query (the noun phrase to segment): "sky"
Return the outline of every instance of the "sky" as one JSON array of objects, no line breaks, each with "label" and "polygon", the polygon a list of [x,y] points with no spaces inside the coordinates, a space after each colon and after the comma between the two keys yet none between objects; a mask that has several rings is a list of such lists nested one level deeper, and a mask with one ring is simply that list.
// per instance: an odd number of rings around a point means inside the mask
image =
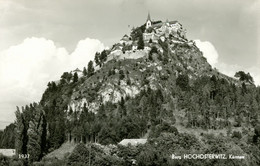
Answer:
[{"label": "sky", "polygon": [[77,67],[81,69],[86,66],[89,60],[93,60],[95,52],[111,46],[120,40],[123,35],[130,32],[131,28],[139,26],[145,22],[149,11],[153,20],[176,20],[180,22],[187,31],[187,38],[194,41],[204,54],[210,64],[215,67],[220,71],[230,76],[234,76],[235,72],[241,70],[248,72],[253,76],[256,84],[260,86],[260,0],[154,0],[55,0],[0,0],[0,130],[15,120],[15,114],[16,106],[22,106],[30,103],[39,101],[49,81],[58,80],[63,72],[73,70]]}]

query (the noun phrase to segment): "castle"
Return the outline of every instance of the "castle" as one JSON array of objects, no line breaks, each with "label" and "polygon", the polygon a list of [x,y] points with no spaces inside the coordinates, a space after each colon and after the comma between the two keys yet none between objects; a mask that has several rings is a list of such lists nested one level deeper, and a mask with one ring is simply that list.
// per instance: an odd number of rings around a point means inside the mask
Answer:
[{"label": "castle", "polygon": [[181,41],[186,40],[186,30],[183,29],[181,24],[177,21],[168,21],[168,19],[164,22],[155,22],[155,23],[151,20],[150,13],[148,13],[148,15],[146,23],[146,28],[144,33],[143,34],[144,41],[147,41],[152,40],[152,41],[157,43],[160,38],[163,42],[165,39],[166,38],[173,37]]},{"label": "castle", "polygon": [[[152,21],[150,14],[149,12],[147,18],[147,19],[144,25],[145,29],[142,34],[143,35],[144,45],[144,50],[147,51],[151,50],[151,46],[156,46],[159,51],[163,52],[162,48],[158,45],[159,40],[163,42],[167,39],[170,39],[172,43],[188,43],[188,41],[186,37],[186,31],[178,21],[168,21],[168,18],[165,22],[159,21]],[[120,41],[114,45],[113,46],[111,50],[111,54],[120,56],[122,53],[125,54],[125,52],[134,51],[136,51],[138,47],[138,41],[131,38],[131,37],[132,36],[124,35]],[[194,43],[189,43],[192,44]]]}]

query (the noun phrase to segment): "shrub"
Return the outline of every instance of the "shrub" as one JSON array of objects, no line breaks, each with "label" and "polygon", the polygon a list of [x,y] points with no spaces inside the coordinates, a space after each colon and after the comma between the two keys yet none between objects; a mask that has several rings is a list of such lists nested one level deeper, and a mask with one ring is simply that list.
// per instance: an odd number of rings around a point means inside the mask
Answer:
[{"label": "shrub", "polygon": [[120,70],[119,73],[119,79],[122,80],[126,77],[125,76],[123,70]]},{"label": "shrub", "polygon": [[35,162],[34,161],[33,166],[59,166],[66,165],[66,161],[64,160],[60,160],[56,158],[50,158],[46,159],[46,158],[44,159],[40,162]]},{"label": "shrub", "polygon": [[158,53],[158,51],[156,47],[154,45],[151,49],[150,54],[157,53]]},{"label": "shrub", "polygon": [[89,151],[86,146],[82,143],[81,143],[77,145],[71,154],[68,158],[68,165],[86,165],[88,164],[89,156]]},{"label": "shrub", "polygon": [[179,75],[176,80],[176,85],[180,87],[183,91],[187,91],[189,88],[189,78],[187,74],[183,74],[185,75]]},{"label": "shrub", "polygon": [[127,85],[131,85],[131,81],[128,77],[127,81]]},{"label": "shrub", "polygon": [[241,132],[238,131],[234,131],[232,134],[232,138],[236,138],[241,139],[242,137],[242,136]]},{"label": "shrub", "polygon": [[0,155],[0,166],[5,166],[9,165],[9,158],[1,154]]}]

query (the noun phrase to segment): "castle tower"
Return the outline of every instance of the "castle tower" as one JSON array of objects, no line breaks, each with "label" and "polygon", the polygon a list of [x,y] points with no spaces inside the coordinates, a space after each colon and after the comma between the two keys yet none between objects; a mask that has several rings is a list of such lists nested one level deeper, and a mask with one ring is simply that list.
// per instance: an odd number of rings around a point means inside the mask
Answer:
[{"label": "castle tower", "polygon": [[152,26],[152,22],[150,17],[150,13],[148,13],[148,15],[146,23],[146,29],[150,28]]}]

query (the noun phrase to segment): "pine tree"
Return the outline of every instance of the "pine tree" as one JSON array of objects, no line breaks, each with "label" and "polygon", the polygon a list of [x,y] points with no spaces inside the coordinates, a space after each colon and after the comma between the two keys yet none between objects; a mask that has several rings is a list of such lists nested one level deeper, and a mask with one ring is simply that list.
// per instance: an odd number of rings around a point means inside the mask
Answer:
[{"label": "pine tree", "polygon": [[245,81],[252,84],[254,83],[254,81],[251,75],[249,74],[251,73],[247,73],[247,74],[243,71],[238,71],[240,72],[236,72],[234,76],[238,78],[239,78],[240,81]]},{"label": "pine tree", "polygon": [[39,161],[41,158],[43,153],[43,149],[45,145],[42,144],[42,136],[44,131],[43,126],[44,128],[43,121],[43,111],[41,106],[38,106],[35,111],[34,119],[33,117],[29,124],[28,135],[28,141],[27,150],[29,155],[30,153],[30,159],[29,157],[30,162]]},{"label": "pine tree", "polygon": [[104,63],[107,59],[107,55],[106,50],[104,50],[101,52],[100,59],[101,63]]},{"label": "pine tree", "polygon": [[76,71],[73,76],[73,83],[79,82],[78,81],[78,75]]},{"label": "pine tree", "polygon": [[24,136],[23,132],[24,130],[24,126],[22,112],[21,114],[20,110],[18,106],[17,109],[15,113],[16,117],[16,123],[15,121],[16,129],[16,141],[15,139],[16,144],[15,146],[17,154],[23,154],[24,152],[23,148],[23,144],[24,140],[23,142]]},{"label": "pine tree", "polygon": [[120,106],[121,111],[122,109],[122,116],[126,116],[127,113],[126,112],[125,101],[123,97],[121,97]]},{"label": "pine tree", "polygon": [[104,119],[106,117],[104,104],[101,104],[101,105],[98,111],[98,115],[97,115],[99,119]]},{"label": "pine tree", "polygon": [[86,76],[87,76],[87,71],[85,67],[83,69],[83,75]]},{"label": "pine tree", "polygon": [[153,61],[152,53],[150,52],[148,56],[148,59],[151,61]]},{"label": "pine tree", "polygon": [[89,77],[93,75],[95,70],[93,66],[93,61],[89,61],[88,66],[87,72],[88,70],[87,74],[88,72],[87,76],[88,74],[88,78]]},{"label": "pine tree", "polygon": [[141,34],[139,37],[138,44],[137,42],[138,46],[137,49],[144,49],[144,43],[143,36]]},{"label": "pine tree", "polygon": [[94,60],[97,66],[98,64],[100,66],[101,65],[100,60],[100,53],[98,52],[96,52]]}]

